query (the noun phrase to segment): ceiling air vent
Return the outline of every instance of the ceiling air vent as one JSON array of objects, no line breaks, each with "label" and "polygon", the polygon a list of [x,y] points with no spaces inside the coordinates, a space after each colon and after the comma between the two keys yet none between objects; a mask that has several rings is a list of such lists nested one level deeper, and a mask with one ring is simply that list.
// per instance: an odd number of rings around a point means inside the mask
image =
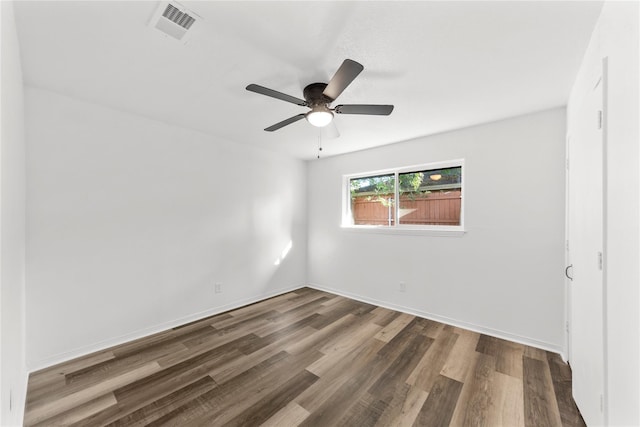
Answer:
[{"label": "ceiling air vent", "polygon": [[166,35],[179,41],[185,44],[193,30],[193,26],[202,18],[176,2],[170,2],[162,1],[152,18],[149,25],[155,28]]}]

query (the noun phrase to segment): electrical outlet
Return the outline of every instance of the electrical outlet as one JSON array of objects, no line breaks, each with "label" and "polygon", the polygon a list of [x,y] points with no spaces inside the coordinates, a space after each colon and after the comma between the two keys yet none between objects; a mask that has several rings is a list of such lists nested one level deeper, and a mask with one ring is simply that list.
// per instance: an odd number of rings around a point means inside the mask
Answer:
[{"label": "electrical outlet", "polygon": [[215,293],[221,293],[222,291],[222,283],[215,283],[215,288],[214,286]]},{"label": "electrical outlet", "polygon": [[399,285],[399,291],[402,292],[406,292],[406,283],[404,282],[400,282]]}]

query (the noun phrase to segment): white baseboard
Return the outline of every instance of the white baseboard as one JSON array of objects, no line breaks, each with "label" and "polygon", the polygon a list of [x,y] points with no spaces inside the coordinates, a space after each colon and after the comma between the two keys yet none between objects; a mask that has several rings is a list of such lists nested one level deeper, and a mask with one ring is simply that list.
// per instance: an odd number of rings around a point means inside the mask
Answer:
[{"label": "white baseboard", "polygon": [[29,372],[34,372],[61,363],[118,345],[155,334],[182,325],[254,303],[302,288],[307,285],[293,285],[284,288],[239,300],[220,306],[215,307],[196,313],[156,325],[138,330],[130,333],[104,340],[61,353],[33,362],[28,366]]},{"label": "white baseboard", "polygon": [[338,295],[348,298],[371,304],[397,311],[436,321],[449,325],[473,331],[479,333],[545,350],[560,354],[565,361],[564,349],[556,345],[524,336],[490,328],[475,324],[419,310],[374,299],[316,284],[307,284],[308,287]]}]

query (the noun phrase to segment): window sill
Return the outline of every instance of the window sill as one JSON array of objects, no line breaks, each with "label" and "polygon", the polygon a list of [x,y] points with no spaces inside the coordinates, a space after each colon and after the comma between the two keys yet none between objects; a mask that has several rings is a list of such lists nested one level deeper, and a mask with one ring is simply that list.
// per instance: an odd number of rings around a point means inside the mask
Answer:
[{"label": "window sill", "polygon": [[426,228],[398,227],[374,226],[341,226],[342,229],[349,232],[362,233],[384,234],[399,235],[429,236],[446,237],[462,237],[466,234],[466,230],[459,228],[438,229]]}]

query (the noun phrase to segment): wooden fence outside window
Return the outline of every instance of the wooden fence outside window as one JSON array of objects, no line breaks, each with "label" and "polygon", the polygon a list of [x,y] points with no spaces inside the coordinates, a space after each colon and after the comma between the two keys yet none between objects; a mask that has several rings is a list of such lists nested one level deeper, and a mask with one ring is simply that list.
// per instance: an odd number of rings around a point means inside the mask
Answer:
[{"label": "wooden fence outside window", "polygon": [[[449,190],[441,192],[437,191],[412,197],[405,195],[400,196],[400,224],[413,225],[446,225],[453,226],[460,225],[461,197],[461,190]],[[352,214],[355,225],[394,225],[395,217],[393,201],[393,194],[376,196],[358,196],[352,197]],[[384,203],[379,199],[385,199]]]}]

